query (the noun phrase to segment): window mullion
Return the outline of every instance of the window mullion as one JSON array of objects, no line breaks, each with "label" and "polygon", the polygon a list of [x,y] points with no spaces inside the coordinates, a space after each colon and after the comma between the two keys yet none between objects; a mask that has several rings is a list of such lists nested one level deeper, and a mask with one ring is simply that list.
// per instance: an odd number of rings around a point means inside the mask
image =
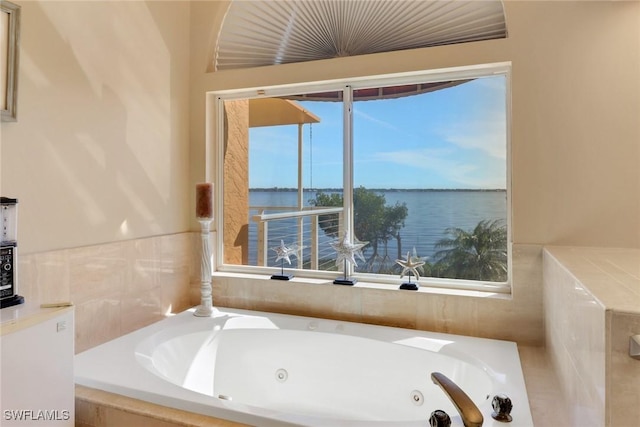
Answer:
[{"label": "window mullion", "polygon": [[[343,193],[344,223],[349,232],[349,237],[351,241],[355,240],[353,230],[354,226],[353,221],[354,220],[353,209],[353,117],[352,113],[353,109],[353,94],[351,86],[346,86],[343,91]],[[344,272],[345,276],[350,276],[353,272],[353,266],[347,263],[346,267],[347,271]]]}]

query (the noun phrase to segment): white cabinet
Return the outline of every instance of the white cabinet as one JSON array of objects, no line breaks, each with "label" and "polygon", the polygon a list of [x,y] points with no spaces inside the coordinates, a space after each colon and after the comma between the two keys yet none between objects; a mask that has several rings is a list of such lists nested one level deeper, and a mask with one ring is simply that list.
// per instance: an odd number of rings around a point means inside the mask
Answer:
[{"label": "white cabinet", "polygon": [[74,391],[73,368],[74,346],[74,314],[73,307],[46,309],[17,306],[1,310],[2,320],[0,327],[0,383],[0,427],[18,426],[22,427],[33,426],[74,426]]}]

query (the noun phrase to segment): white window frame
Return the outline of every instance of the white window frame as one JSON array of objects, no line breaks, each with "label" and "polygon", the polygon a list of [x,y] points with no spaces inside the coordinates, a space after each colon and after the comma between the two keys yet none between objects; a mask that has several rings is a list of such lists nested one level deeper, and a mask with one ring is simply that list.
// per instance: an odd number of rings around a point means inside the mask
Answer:
[{"label": "white window frame", "polygon": [[[224,101],[265,97],[275,97],[315,92],[343,91],[343,192],[345,223],[350,225],[352,220],[353,172],[352,91],[363,88],[443,81],[485,77],[493,75],[504,75],[506,82],[505,100],[506,126],[506,174],[507,220],[507,282],[492,282],[426,277],[420,279],[420,284],[424,286],[462,290],[476,290],[510,294],[512,279],[511,141],[511,62],[504,62],[443,69],[376,76],[366,76],[345,80],[318,82],[247,89],[213,92],[207,93],[206,115],[207,119],[206,134],[207,159],[213,157],[215,166],[216,208],[215,228],[217,232],[215,256],[216,271],[234,273],[248,273],[266,275],[274,274],[278,268],[271,267],[224,264],[223,196],[224,174],[223,162],[224,156]],[[354,272],[350,264],[346,275],[358,278],[359,285],[369,283],[396,286],[403,281],[395,276]],[[329,271],[289,269],[299,278],[320,279],[334,279],[338,273]],[[207,161],[206,177],[212,177],[210,162]],[[214,155],[208,156],[211,151]]]}]

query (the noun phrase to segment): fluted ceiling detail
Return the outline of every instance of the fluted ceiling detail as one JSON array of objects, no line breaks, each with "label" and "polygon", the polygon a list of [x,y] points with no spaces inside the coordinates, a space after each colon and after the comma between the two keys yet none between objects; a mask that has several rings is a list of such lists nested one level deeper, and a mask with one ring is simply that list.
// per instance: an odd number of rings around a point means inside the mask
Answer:
[{"label": "fluted ceiling detail", "polygon": [[502,1],[496,0],[316,0],[236,0],[231,2],[221,27],[214,57],[215,69],[220,70],[255,67],[418,48],[506,37],[506,25]]}]

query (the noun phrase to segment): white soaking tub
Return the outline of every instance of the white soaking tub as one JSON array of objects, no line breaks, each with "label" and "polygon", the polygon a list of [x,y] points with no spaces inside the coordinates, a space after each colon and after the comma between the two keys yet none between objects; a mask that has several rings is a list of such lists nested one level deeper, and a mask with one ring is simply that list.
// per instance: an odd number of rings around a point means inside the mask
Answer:
[{"label": "white soaking tub", "polygon": [[[509,342],[321,319],[230,309],[215,309],[213,318],[194,317],[192,309],[79,354],[75,358],[75,379],[78,384],[166,406],[260,427],[281,426],[407,427],[427,426],[431,413],[437,409],[447,412],[454,426],[463,426],[461,417],[447,396],[431,379],[431,372],[440,372],[456,383],[473,401],[483,414],[485,426],[533,426],[516,344]],[[507,394],[513,403],[513,422],[506,424],[492,419],[492,397],[497,394]]]}]

